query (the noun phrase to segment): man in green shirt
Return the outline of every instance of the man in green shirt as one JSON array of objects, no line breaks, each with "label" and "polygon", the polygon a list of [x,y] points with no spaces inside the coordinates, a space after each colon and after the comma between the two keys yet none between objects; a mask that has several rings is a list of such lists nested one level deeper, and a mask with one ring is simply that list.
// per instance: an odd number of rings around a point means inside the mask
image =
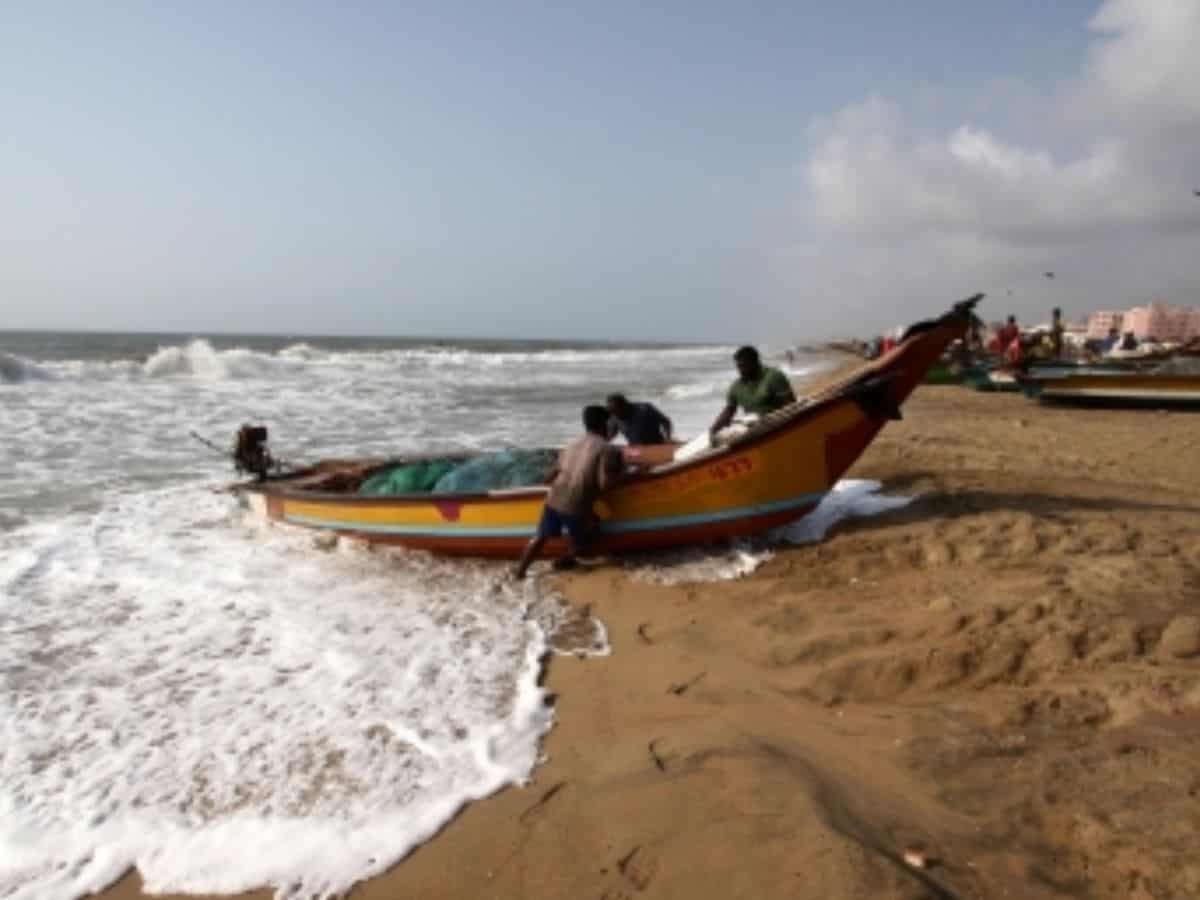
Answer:
[{"label": "man in green shirt", "polygon": [[739,408],[747,413],[765,415],[795,401],[795,397],[787,377],[778,369],[763,366],[757,350],[750,346],[743,346],[733,355],[740,376],[729,388],[726,405],[710,428],[710,436],[715,437],[716,433],[728,426]]}]

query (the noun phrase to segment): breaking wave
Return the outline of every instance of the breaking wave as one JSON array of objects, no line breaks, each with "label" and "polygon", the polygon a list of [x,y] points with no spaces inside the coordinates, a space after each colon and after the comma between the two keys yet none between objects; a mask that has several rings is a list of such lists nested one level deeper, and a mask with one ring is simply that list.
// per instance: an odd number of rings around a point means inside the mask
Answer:
[{"label": "breaking wave", "polygon": [[270,376],[294,365],[288,359],[243,348],[216,350],[206,339],[196,339],[185,345],[161,347],[144,362],[142,372],[149,377],[191,377],[204,380],[219,380]]},{"label": "breaking wave", "polygon": [[321,350],[305,342],[301,342],[284,347],[278,352],[278,356],[285,359],[304,361],[311,361],[325,358],[328,354]]},{"label": "breaking wave", "polygon": [[666,389],[665,393],[668,398],[679,400],[712,397],[723,394],[728,386],[729,378],[722,381],[706,381],[693,383],[672,385]]},{"label": "breaking wave", "polygon": [[[710,361],[727,356],[725,348],[702,347],[636,348],[600,347],[583,349],[422,345],[403,347],[326,347],[300,340],[277,349],[215,346],[209,338],[195,338],[185,343],[161,345],[147,357],[61,359],[47,365],[0,351],[0,384],[63,378],[74,381],[116,378],[186,379],[216,381],[279,377],[298,373],[306,368],[341,369],[349,373],[375,372],[381,369],[414,375],[440,369],[474,372],[493,372],[502,379],[554,379],[566,372],[583,379],[609,373],[614,369],[637,368],[650,362],[679,367],[707,367]],[[701,386],[685,385],[667,395],[679,399],[712,395],[724,386],[715,384]]]},{"label": "breaking wave", "polygon": [[838,364],[832,360],[820,360],[806,365],[785,365],[780,368],[789,378],[801,380],[808,379],[832,370]]},{"label": "breaking wave", "polygon": [[0,352],[0,383],[13,384],[23,383],[29,381],[45,381],[53,379],[53,375],[47,370],[27,359],[11,354]]}]

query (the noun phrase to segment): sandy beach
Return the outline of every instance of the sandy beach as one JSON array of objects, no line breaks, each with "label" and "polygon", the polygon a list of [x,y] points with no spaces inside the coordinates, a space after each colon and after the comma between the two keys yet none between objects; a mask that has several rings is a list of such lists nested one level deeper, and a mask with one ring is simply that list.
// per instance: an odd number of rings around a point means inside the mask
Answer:
[{"label": "sandy beach", "polygon": [[[784,549],[753,575],[732,583],[670,586],[643,583],[611,565],[560,579],[572,606],[605,622],[613,649],[607,658],[554,657],[545,672],[558,714],[532,782],[473,805],[391,872],[354,890],[360,898],[835,898],[1179,898],[1200,896],[1200,863],[1194,853],[1200,748],[1200,415],[1041,408],[1016,395],[983,395],[960,388],[922,387],[850,474],[882,481],[886,492],[916,498],[906,509],[840,525],[822,544]],[[112,900],[138,896],[140,882],[134,873],[103,894]]]}]

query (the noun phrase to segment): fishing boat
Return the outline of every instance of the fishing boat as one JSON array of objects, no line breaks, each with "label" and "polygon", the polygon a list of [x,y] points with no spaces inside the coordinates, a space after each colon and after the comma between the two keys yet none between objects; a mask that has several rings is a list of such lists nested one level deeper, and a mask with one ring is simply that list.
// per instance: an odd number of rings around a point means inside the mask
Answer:
[{"label": "fishing boat", "polygon": [[1092,367],[1073,370],[1064,367],[1023,374],[1019,379],[1022,388],[1028,397],[1048,403],[1119,407],[1180,408],[1200,409],[1200,375],[1174,371]]},{"label": "fishing boat", "polygon": [[[595,501],[597,552],[618,552],[697,545],[765,532],[808,514],[853,464],[889,420],[900,418],[899,408],[951,341],[964,335],[973,308],[983,294],[961,301],[942,317],[912,325],[895,348],[827,388],[765,416],[736,437],[719,442],[687,460],[666,458],[625,478]],[[248,504],[274,521],[377,543],[395,544],[450,555],[515,558],[535,532],[548,488],[538,485],[458,494],[420,493],[369,497],[358,490],[365,479],[398,461],[330,460],[281,476],[271,475],[263,465],[260,479],[235,485],[232,490]],[[562,540],[549,540],[544,553],[553,556],[566,551]]]}]

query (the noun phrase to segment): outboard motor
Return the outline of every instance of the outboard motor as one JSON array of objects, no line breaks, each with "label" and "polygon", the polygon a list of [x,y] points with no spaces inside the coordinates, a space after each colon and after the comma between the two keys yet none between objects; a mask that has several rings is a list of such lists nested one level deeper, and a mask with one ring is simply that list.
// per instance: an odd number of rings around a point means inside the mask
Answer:
[{"label": "outboard motor", "polygon": [[267,447],[268,429],[264,426],[243,425],[237,433],[233,453],[235,465],[239,472],[253,474],[260,480],[265,480],[269,472],[275,465]]}]

